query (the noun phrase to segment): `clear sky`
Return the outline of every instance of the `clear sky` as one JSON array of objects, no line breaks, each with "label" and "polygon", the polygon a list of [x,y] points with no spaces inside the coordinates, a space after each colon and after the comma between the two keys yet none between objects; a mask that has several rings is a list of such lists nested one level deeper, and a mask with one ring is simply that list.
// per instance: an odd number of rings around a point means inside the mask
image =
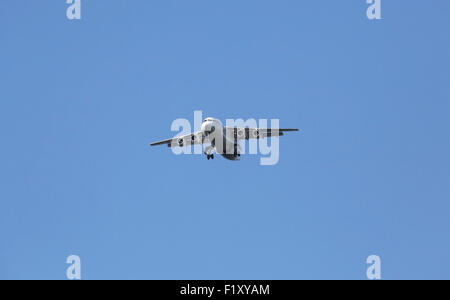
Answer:
[{"label": "clear sky", "polygon": [[[412,0],[382,1],[382,20],[369,21],[366,16],[367,1],[306,0],[160,1],[82,0],[82,20],[67,20],[65,0],[1,0],[0,11],[0,279],[66,279],[66,258],[73,253],[81,257],[82,279],[366,279],[367,256],[380,255],[383,279],[450,279],[450,35],[449,0],[424,1]],[[175,118],[193,119],[193,110],[201,110],[206,118],[280,118],[280,127],[297,127],[302,130],[280,138],[280,162],[273,166],[260,166],[258,155],[244,155],[239,163],[218,157],[212,161],[201,155],[174,155],[166,146],[150,148],[148,143],[173,136],[169,126]]]}]

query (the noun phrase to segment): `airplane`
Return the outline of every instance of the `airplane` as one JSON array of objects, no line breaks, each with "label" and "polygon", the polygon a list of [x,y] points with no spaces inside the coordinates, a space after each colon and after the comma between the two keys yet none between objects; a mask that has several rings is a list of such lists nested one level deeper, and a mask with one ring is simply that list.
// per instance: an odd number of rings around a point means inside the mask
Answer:
[{"label": "airplane", "polygon": [[200,131],[186,135],[160,141],[149,144],[152,146],[167,144],[168,147],[180,147],[210,143],[211,145],[206,147],[204,153],[207,157],[207,159],[214,159],[214,151],[219,154],[220,154],[226,159],[235,161],[240,160],[241,148],[239,144],[239,140],[257,139],[267,137],[276,137],[283,136],[284,132],[295,131],[299,130],[295,128],[280,129],[260,128],[236,127],[224,127],[219,119],[208,117],[202,122]]}]

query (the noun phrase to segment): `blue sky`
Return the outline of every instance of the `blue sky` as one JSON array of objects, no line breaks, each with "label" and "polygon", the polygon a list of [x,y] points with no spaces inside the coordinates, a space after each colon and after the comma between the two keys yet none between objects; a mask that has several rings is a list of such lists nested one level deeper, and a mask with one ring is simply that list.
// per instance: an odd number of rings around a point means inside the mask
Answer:
[{"label": "blue sky", "polygon": [[[82,0],[82,20],[68,21],[65,1],[3,0],[0,4],[0,160],[0,279],[66,279],[66,258],[73,253],[81,257],[82,279],[365,279],[367,256],[375,254],[381,257],[383,279],[449,279],[450,177],[450,22],[448,1],[382,1],[382,20],[368,21],[365,1],[275,1],[271,0],[221,1]],[[289,134],[280,139],[280,162],[274,166],[261,166],[257,155],[244,156],[239,163],[219,158],[209,162],[203,155],[175,155],[167,147],[149,148],[148,143],[173,136],[169,126],[175,118],[193,119],[194,109],[216,118],[280,118],[280,127],[299,127],[302,132]]]}]

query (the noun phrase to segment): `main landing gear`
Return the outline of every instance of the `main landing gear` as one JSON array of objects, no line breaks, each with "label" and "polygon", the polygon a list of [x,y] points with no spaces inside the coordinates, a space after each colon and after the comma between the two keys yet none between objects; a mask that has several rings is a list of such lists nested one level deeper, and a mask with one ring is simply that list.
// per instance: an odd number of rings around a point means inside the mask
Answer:
[{"label": "main landing gear", "polygon": [[207,159],[209,160],[210,159],[214,159],[214,154],[207,154]]}]

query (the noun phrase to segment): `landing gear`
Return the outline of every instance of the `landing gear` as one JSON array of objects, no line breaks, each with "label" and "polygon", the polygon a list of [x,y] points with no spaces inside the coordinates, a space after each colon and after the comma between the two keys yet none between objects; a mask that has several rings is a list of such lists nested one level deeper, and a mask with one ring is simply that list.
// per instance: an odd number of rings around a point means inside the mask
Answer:
[{"label": "landing gear", "polygon": [[204,153],[207,157],[208,161],[210,159],[214,159],[214,155],[213,152],[214,148],[213,146],[209,146],[205,149]]}]

